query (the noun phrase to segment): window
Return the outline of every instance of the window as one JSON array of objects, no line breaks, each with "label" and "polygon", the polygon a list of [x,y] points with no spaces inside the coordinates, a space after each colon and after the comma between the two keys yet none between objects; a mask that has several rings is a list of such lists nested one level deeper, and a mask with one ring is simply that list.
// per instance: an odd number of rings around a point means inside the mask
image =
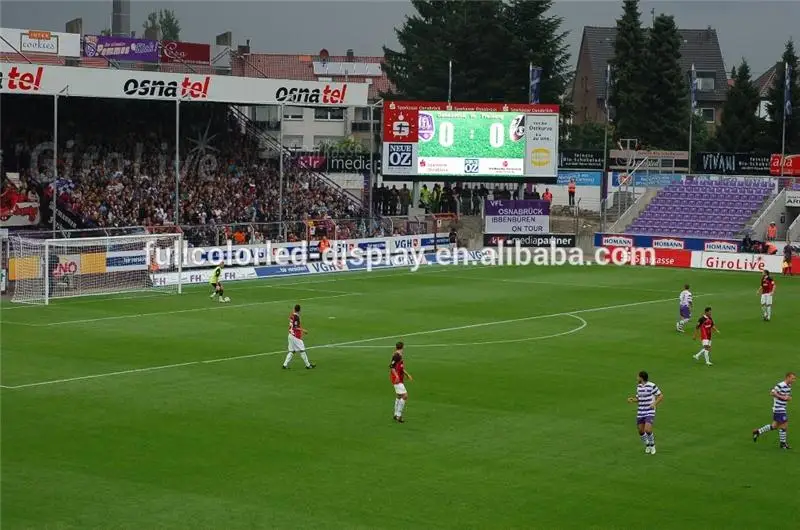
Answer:
[{"label": "window", "polygon": [[283,135],[283,142],[285,147],[292,149],[300,150],[304,149],[303,144],[303,136],[299,135]]},{"label": "window", "polygon": [[709,123],[715,123],[715,108],[701,108],[701,115],[704,122]]},{"label": "window", "polygon": [[370,114],[372,114],[372,121],[380,121],[380,109],[371,107],[369,108],[362,108],[358,109],[357,117],[358,121],[370,122]]},{"label": "window", "polygon": [[315,120],[322,121],[339,121],[344,120],[344,108],[315,108],[314,115]]},{"label": "window", "polygon": [[697,72],[697,89],[700,91],[715,91],[715,74],[712,72]]},{"label": "window", "polygon": [[303,108],[299,107],[286,106],[284,109],[284,119],[289,120],[302,120],[304,112],[303,113]]}]

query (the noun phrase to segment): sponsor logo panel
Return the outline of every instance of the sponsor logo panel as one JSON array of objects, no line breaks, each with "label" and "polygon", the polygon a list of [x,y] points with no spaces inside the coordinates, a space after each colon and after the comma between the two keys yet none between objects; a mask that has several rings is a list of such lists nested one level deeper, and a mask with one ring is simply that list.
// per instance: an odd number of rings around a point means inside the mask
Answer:
[{"label": "sponsor logo panel", "polygon": [[679,250],[685,248],[685,243],[682,239],[672,238],[654,238],[652,243],[652,247],[656,249],[668,249]]}]

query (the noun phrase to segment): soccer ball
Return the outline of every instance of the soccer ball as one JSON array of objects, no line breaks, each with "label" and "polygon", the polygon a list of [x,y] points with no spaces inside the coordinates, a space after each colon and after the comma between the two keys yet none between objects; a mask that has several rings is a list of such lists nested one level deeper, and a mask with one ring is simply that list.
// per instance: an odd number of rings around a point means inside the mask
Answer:
[{"label": "soccer ball", "polygon": [[224,297],[223,301],[226,303],[230,302],[230,298],[228,297]]}]

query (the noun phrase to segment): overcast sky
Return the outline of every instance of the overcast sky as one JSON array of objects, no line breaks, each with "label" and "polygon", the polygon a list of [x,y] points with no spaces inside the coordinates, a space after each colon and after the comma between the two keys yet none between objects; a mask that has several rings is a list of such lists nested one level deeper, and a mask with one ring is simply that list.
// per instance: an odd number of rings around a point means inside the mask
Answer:
[{"label": "overcast sky", "polygon": [[[250,39],[253,52],[289,53],[315,53],[324,47],[334,54],[342,54],[351,47],[357,55],[381,55],[381,45],[397,46],[394,28],[401,25],[405,16],[413,11],[408,1],[343,2],[339,1],[218,1],[149,2],[133,0],[131,8],[131,29],[139,33],[148,12],[162,8],[174,9],[182,24],[181,40],[211,43],[215,35],[232,30],[236,44]],[[642,2],[643,20],[648,25],[651,19],[650,10],[674,15],[679,27],[696,29],[710,26],[718,30],[727,69],[746,57],[756,77],[779,59],[788,38],[800,39],[800,1],[711,1],[685,0],[666,2]],[[112,0],[78,2],[74,1],[2,0],[0,4],[0,23],[4,27],[63,31],[65,22],[78,16],[84,20],[84,33],[97,33],[110,26]],[[569,30],[574,66],[583,25],[611,26],[621,11],[621,1],[575,1],[559,0],[553,10],[564,18],[564,29]]]}]

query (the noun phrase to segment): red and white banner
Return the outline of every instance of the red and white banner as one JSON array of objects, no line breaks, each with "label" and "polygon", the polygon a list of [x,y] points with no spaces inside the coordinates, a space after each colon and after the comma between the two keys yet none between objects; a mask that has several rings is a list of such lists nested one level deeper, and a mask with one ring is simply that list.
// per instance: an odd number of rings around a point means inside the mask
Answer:
[{"label": "red and white banner", "polygon": [[773,273],[780,273],[782,269],[783,257],[776,255],[752,254],[708,252],[695,252],[692,261],[692,267],[705,269],[748,272],[756,272],[760,273],[766,270]]},{"label": "red and white banner", "polygon": [[[800,155],[796,154],[794,155],[786,155],[783,159],[783,176],[800,176]],[[772,154],[770,162],[770,174],[772,175],[781,176],[781,154]]]},{"label": "red and white banner", "polygon": [[693,251],[683,250],[640,248],[634,248],[627,246],[606,246],[604,247],[608,252],[606,259],[606,263],[610,263],[623,258],[628,265],[643,266],[672,267],[670,268],[691,268]]},{"label": "red and white banner", "polygon": [[19,192],[10,185],[7,190],[0,196],[0,226],[5,227],[12,227],[37,226],[41,218],[40,205],[37,197],[32,193],[27,195]]},{"label": "red and white banner", "polygon": [[161,63],[183,63],[208,65],[211,61],[211,47],[207,44],[202,44],[165,40],[161,42]]},{"label": "red and white banner", "polygon": [[7,53],[30,53],[43,54],[66,57],[81,57],[81,36],[77,34],[27,29],[0,28],[0,52]]},{"label": "red and white banner", "polygon": [[39,95],[50,96],[61,94],[78,97],[136,99],[144,100],[199,101],[261,105],[289,104],[307,106],[367,106],[369,84],[360,83],[301,81],[228,76],[85,68],[14,63],[1,63],[0,68],[0,93]]}]

